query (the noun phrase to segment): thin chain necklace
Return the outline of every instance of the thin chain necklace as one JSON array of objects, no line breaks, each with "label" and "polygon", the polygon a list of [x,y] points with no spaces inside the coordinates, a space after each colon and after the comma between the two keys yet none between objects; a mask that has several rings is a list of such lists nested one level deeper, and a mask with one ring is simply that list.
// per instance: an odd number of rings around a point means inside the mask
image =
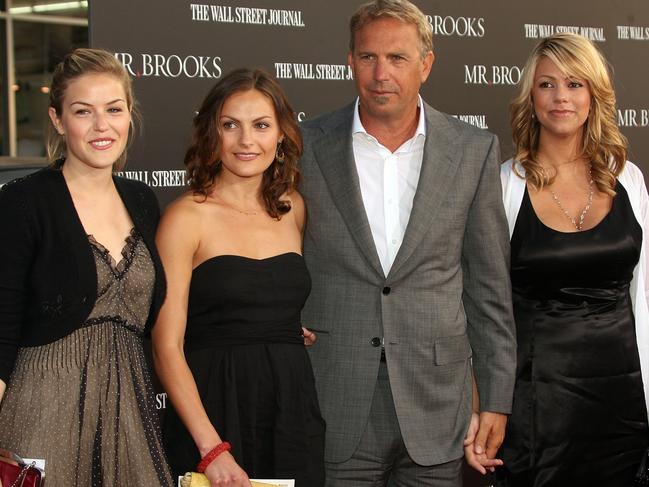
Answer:
[{"label": "thin chain necklace", "polygon": [[238,208],[227,202],[221,197],[218,194],[214,193],[213,195],[225,206],[232,210],[233,210],[241,214],[243,214],[247,216],[255,216],[259,214],[259,211],[249,211]]},{"label": "thin chain necklace", "polygon": [[589,179],[589,192],[586,206],[584,208],[580,213],[578,221],[570,215],[561,202],[558,196],[552,189],[548,188],[551,194],[553,199],[565,215],[571,222],[577,231],[582,231],[584,222],[586,216],[592,205],[594,193],[593,186],[594,180],[593,182],[591,171],[591,166],[589,165],[588,173]]}]

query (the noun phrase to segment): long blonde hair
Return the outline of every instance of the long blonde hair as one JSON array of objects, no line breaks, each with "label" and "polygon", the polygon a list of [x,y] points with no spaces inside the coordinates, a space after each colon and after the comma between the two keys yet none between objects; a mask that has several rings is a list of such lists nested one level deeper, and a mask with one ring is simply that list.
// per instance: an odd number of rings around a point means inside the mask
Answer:
[{"label": "long blonde hair", "polygon": [[587,80],[591,95],[591,108],[584,127],[581,151],[581,156],[591,163],[591,175],[599,191],[614,196],[616,178],[624,167],[627,156],[627,140],[621,133],[617,124],[616,99],[607,62],[593,43],[582,36],[570,33],[558,33],[541,40],[535,47],[527,60],[517,94],[510,106],[510,119],[515,149],[515,158],[525,170],[525,177],[536,190],[552,182],[554,176],[545,174],[537,159],[540,128],[540,124],[534,114],[532,95],[536,67],[543,56],[554,63],[565,75]]}]

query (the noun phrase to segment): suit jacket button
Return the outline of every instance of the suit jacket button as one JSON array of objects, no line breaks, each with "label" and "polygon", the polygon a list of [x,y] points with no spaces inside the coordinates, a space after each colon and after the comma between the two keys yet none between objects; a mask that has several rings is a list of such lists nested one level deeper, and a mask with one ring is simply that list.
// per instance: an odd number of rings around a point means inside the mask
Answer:
[{"label": "suit jacket button", "polygon": [[381,344],[381,339],[378,337],[373,337],[370,342],[373,347],[379,347]]},{"label": "suit jacket button", "polygon": [[391,288],[387,286],[382,289],[382,294],[385,295],[389,295],[391,291]]},{"label": "suit jacket button", "polygon": [[87,296],[83,296],[81,300],[82,304],[85,304],[88,300]]}]

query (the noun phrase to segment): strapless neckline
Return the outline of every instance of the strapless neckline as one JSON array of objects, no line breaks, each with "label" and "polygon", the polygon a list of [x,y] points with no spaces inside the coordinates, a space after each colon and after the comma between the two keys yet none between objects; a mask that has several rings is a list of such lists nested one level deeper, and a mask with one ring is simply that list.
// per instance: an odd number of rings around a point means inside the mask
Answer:
[{"label": "strapless neckline", "polygon": [[286,252],[263,258],[256,258],[247,256],[232,254],[222,254],[213,256],[208,258],[193,268],[193,272],[195,272],[200,268],[210,263],[217,262],[221,260],[239,260],[254,263],[265,263],[284,258],[296,258],[303,259],[302,255],[296,252]]}]

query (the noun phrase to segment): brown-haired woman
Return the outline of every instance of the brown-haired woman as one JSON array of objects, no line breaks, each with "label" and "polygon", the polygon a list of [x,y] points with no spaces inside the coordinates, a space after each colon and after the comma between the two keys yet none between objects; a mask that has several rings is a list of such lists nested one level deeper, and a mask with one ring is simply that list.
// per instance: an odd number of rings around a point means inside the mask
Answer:
[{"label": "brown-haired woman", "polygon": [[[173,203],[164,214],[157,239],[168,279],[168,295],[153,332],[154,356],[157,372],[172,402],[164,430],[173,470],[179,474],[195,468],[201,458],[212,485],[249,486],[248,476],[260,478],[296,478],[298,486],[322,486],[324,424],[319,411],[312,372],[301,329],[300,312],[310,289],[310,279],[301,254],[305,210],[302,198],[295,190],[299,175],[296,163],[302,149],[302,140],[293,113],[278,83],[262,71],[241,69],[224,76],[207,95],[195,119],[192,142],[185,159],[191,190]],[[231,444],[231,451],[222,451],[225,440]]]},{"label": "brown-haired woman", "polygon": [[123,165],[132,122],[134,105],[131,81],[125,70],[110,52],[94,49],[77,49],[66,56],[53,73],[49,113],[52,122],[48,150],[54,165],[7,185],[0,192],[0,261],[0,395],[8,385],[0,411],[0,446],[24,457],[44,459],[48,486],[173,485],[162,448],[150,379],[142,347],[142,336],[154,321],[164,297],[166,283],[154,241],[159,212],[156,198],[146,185],[114,176],[112,172]]},{"label": "brown-haired woman", "polygon": [[539,42],[527,62],[517,96],[510,109],[517,156],[502,166],[503,197],[511,232],[511,271],[518,344],[517,375],[512,413],[501,452],[504,466],[499,468],[500,485],[528,487],[557,486],[630,486],[649,442],[644,374],[648,371],[649,320],[646,283],[649,199],[641,171],[626,159],[627,145],[616,124],[615,96],[605,60],[593,44],[578,34],[555,34]]}]

